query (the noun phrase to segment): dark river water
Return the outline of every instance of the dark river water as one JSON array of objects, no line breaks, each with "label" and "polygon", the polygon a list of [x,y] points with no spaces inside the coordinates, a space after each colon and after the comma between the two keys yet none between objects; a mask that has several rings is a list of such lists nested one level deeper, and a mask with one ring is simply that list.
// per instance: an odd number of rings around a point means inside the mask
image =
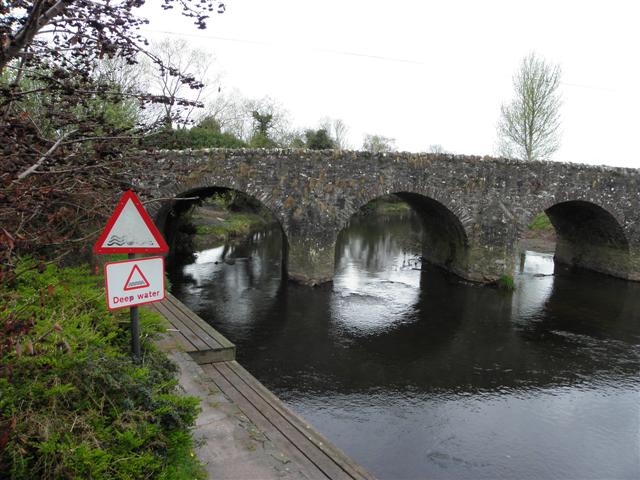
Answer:
[{"label": "dark river water", "polygon": [[239,362],[343,450],[380,478],[493,479],[640,479],[640,285],[593,274],[556,271],[551,255],[527,252],[520,258],[515,293],[461,283],[435,268],[420,269],[420,224],[412,215],[402,218],[359,217],[340,235],[334,285],[310,289],[281,281],[281,236],[276,229],[257,234],[242,244],[199,251],[195,260],[176,261],[170,270],[173,293],[237,345]]}]

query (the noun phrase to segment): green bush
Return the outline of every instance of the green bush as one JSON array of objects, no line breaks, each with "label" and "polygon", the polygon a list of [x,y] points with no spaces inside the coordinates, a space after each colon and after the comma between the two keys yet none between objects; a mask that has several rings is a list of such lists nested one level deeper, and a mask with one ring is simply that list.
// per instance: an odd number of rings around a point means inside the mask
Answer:
[{"label": "green bush", "polygon": [[209,148],[242,148],[248,146],[245,142],[230,134],[217,131],[209,128],[194,127],[190,129],[180,129],[164,131],[150,136],[143,140],[143,145],[148,148],[174,150]]},{"label": "green bush", "polygon": [[554,228],[548,216],[543,212],[536,216],[528,226],[529,229],[535,231],[546,231],[553,230]]},{"label": "green bush", "polygon": [[322,128],[317,130],[306,130],[305,132],[306,144],[307,148],[316,150],[331,149],[335,149],[335,143],[328,133],[326,129]]},{"label": "green bush", "polygon": [[512,276],[508,275],[502,275],[497,281],[497,285],[499,289],[507,291],[511,291],[515,290],[515,282]]},{"label": "green bush", "polygon": [[265,134],[258,132],[253,135],[248,145],[253,148],[275,148],[278,146],[276,142]]},{"label": "green bush", "polygon": [[250,213],[229,213],[223,221],[215,225],[200,225],[196,226],[195,233],[198,235],[203,235],[212,236],[221,241],[227,240],[228,238],[241,237],[246,236],[256,229],[263,226],[267,223],[265,219],[258,214]]},{"label": "green bush", "polygon": [[160,317],[146,310],[140,312],[143,358],[139,364],[132,363],[129,354],[128,316],[126,310],[110,314],[106,309],[102,279],[90,274],[88,267],[66,268],[39,265],[31,259],[19,263],[15,284],[1,286],[0,380],[0,477],[15,479],[53,478],[130,479],[184,479],[203,478],[203,471],[192,451],[193,443],[189,431],[198,414],[198,399],[178,395],[176,390],[175,367],[153,344],[152,339],[164,328]]}]

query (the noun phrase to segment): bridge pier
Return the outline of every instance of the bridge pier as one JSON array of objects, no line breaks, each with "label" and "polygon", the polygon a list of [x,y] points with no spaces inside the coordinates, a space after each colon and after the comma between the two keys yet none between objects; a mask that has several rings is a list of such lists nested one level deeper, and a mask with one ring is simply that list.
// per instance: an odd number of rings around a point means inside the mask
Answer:
[{"label": "bridge pier", "polygon": [[557,263],[602,273],[619,278],[635,281],[640,281],[640,248],[632,247],[628,250],[609,245],[597,245],[575,242],[559,237],[556,243],[556,249],[554,259]]},{"label": "bridge pier", "polygon": [[557,233],[555,260],[558,263],[581,268],[625,279],[636,280],[640,279],[639,251],[624,232],[620,224],[611,213],[594,204],[582,201],[569,201],[556,204],[545,210]]},{"label": "bridge pier", "polygon": [[331,281],[334,275],[335,261],[335,241],[323,241],[319,238],[312,236],[291,235],[288,239],[285,255],[286,262],[285,269],[289,279],[295,282],[305,285],[314,286]]},{"label": "bridge pier", "polygon": [[508,245],[470,246],[468,254],[468,264],[466,272],[462,274],[455,272],[460,276],[468,280],[479,283],[493,283],[505,275],[513,276],[516,270],[515,245]]},{"label": "bridge pier", "polygon": [[463,244],[443,236],[441,232],[435,231],[425,231],[422,254],[424,261],[442,268],[466,280],[479,283],[491,283],[496,281],[504,275],[512,275],[515,271],[515,245],[484,244],[477,239],[470,239],[469,244]]},{"label": "bridge pier", "polygon": [[629,267],[627,279],[630,280],[640,282],[640,245],[635,247],[635,245],[630,248],[629,259]]}]

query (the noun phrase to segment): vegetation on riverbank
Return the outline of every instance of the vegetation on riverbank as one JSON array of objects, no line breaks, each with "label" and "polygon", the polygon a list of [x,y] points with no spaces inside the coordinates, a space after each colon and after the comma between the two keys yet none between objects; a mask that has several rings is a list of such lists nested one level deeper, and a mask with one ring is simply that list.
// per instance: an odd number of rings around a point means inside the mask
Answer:
[{"label": "vegetation on riverbank", "polygon": [[245,238],[253,232],[264,228],[274,221],[270,212],[261,205],[245,196],[233,191],[217,194],[205,200],[202,205],[196,206],[186,215],[184,220],[188,226],[186,230],[192,237],[194,249],[210,248],[235,239]]},{"label": "vegetation on riverbank", "polygon": [[60,268],[51,264],[46,266],[33,260],[21,260],[17,266],[15,281],[0,287],[0,317],[2,321],[0,336],[0,467],[3,478],[22,479],[45,478],[138,479],[185,479],[204,478],[204,473],[193,452],[193,442],[189,430],[194,423],[198,412],[198,399],[178,395],[176,390],[175,367],[152,343],[152,339],[163,329],[160,317],[146,310],[141,311],[143,357],[138,365],[130,360],[127,310],[108,314],[105,303],[102,279],[91,274],[89,267]]},{"label": "vegetation on riverbank", "polygon": [[511,291],[515,290],[515,283],[514,279],[511,275],[507,275],[505,274],[500,277],[496,282],[497,286],[500,290]]},{"label": "vegetation on riverbank", "polygon": [[555,252],[556,234],[555,228],[546,214],[542,212],[535,217],[530,223],[521,240],[521,246],[525,251],[526,249],[542,252],[551,253]]},{"label": "vegetation on riverbank", "polygon": [[362,215],[378,215],[385,216],[406,215],[411,211],[411,207],[399,198],[393,195],[388,195],[374,200],[365,205],[359,212]]},{"label": "vegetation on riverbank", "polygon": [[539,232],[546,232],[553,231],[554,228],[548,216],[543,212],[539,213],[531,222],[528,226],[530,231]]},{"label": "vegetation on riverbank", "polygon": [[213,128],[206,126],[197,126],[189,129],[183,128],[162,131],[152,136],[146,137],[141,143],[143,147],[149,147],[153,149],[162,149],[175,150],[190,149],[213,148],[242,148],[247,147],[247,143],[240,139],[229,133],[220,132],[219,128]]},{"label": "vegetation on riverbank", "polygon": [[266,220],[259,215],[251,213],[217,212],[221,217],[215,223],[207,225],[200,225],[196,226],[196,235],[205,235],[221,241],[225,241],[231,238],[241,237],[249,234],[254,230],[267,224]]}]

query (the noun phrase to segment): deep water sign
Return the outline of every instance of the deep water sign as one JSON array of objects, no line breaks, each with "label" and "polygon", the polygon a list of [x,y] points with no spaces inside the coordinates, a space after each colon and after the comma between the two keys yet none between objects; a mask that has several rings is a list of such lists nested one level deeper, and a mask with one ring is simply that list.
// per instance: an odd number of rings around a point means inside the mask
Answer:
[{"label": "deep water sign", "polygon": [[130,260],[107,263],[104,268],[108,310],[114,310],[130,307],[131,348],[134,361],[139,362],[141,357],[140,331],[138,305],[160,301],[165,298],[164,271],[164,261],[162,257],[134,259],[136,253],[153,253],[160,254],[168,252],[168,246],[134,191],[130,190],[124,193],[119,201],[104,230],[96,242],[93,249],[96,254],[127,254]]},{"label": "deep water sign", "polygon": [[164,259],[160,257],[146,258],[107,263],[104,268],[106,287],[107,307],[111,310],[141,305],[163,300],[165,296],[164,271]]}]

